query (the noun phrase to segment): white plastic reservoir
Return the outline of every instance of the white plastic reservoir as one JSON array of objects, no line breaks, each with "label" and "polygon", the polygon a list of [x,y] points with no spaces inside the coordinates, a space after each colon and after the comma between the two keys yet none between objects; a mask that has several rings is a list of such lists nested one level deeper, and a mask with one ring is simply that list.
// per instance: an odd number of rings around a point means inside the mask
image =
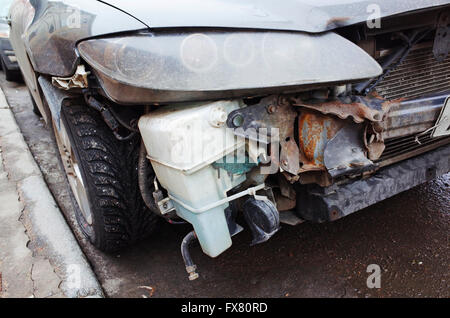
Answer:
[{"label": "white plastic reservoir", "polygon": [[179,216],[192,224],[204,252],[211,257],[216,257],[231,246],[231,239],[224,212],[228,206],[228,202],[222,202],[227,198],[226,192],[245,181],[245,175],[230,175],[222,169],[215,169],[211,164],[236,150],[245,146],[245,140],[234,135],[231,129],[226,128],[226,120],[229,113],[240,107],[239,101],[220,101],[211,103],[167,106],[143,116],[139,119],[139,128],[151,162],[159,182],[167,190]]}]

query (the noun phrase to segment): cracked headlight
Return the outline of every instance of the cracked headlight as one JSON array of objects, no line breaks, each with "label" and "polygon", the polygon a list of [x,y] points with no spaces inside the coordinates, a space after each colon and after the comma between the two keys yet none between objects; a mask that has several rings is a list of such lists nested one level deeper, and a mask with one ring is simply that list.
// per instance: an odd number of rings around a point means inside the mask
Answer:
[{"label": "cracked headlight", "polygon": [[[212,99],[242,96],[249,94],[253,95],[270,91],[291,90],[297,86],[350,82],[374,77],[381,74],[381,68],[375,60],[353,43],[334,33],[327,33],[314,35],[295,32],[265,32],[261,31],[217,32],[210,31],[199,33],[175,33],[139,34],[131,36],[97,39],[81,42],[78,47],[80,54],[96,71],[106,92],[115,100],[127,103],[166,102]],[[123,95],[124,85],[134,91],[130,94]]]}]

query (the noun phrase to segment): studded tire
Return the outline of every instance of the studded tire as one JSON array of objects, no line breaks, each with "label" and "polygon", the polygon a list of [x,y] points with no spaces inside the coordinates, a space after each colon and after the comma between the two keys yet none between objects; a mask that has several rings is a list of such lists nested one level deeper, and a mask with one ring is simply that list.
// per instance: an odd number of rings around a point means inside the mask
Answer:
[{"label": "studded tire", "polygon": [[89,108],[82,102],[74,103],[69,104],[65,103],[61,108],[61,129],[54,128],[58,146],[65,171],[71,186],[72,194],[76,217],[82,231],[96,248],[106,252],[115,252],[124,248],[151,234],[154,230],[158,217],[145,206],[139,191],[137,169],[140,141],[140,136],[127,141],[120,141],[116,139],[97,111]]}]

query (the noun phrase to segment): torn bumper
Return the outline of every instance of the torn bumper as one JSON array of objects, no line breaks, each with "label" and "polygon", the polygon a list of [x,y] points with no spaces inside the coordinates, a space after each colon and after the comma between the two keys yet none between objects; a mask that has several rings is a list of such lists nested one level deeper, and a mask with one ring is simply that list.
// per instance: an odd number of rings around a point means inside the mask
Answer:
[{"label": "torn bumper", "polygon": [[[262,197],[273,202],[277,211],[297,210],[302,219],[318,222],[331,221],[359,210],[449,171],[450,137],[435,140],[447,142],[446,147],[414,159],[408,159],[441,146],[433,140],[433,148],[421,149],[417,152],[405,152],[410,157],[402,157],[402,163],[383,169],[378,159],[386,149],[383,134],[420,132],[433,126],[443,106],[442,98],[387,102],[378,97],[359,98],[347,104],[343,101],[307,103],[294,96],[269,96],[250,106],[239,100],[172,105],[162,107],[141,117],[139,121],[139,128],[157,179],[162,187],[167,190],[166,202],[170,201],[178,216],[192,224],[203,251],[211,257],[217,256],[230,247],[232,233],[229,228],[226,212],[230,202],[246,196]],[[274,174],[289,181],[284,185],[267,176]],[[347,183],[366,175],[373,175],[368,179]],[[242,158],[250,158],[252,162],[234,160]],[[295,135],[296,119],[298,131]]]},{"label": "torn bumper", "polygon": [[379,170],[376,174],[367,179],[355,181],[340,187],[331,187],[327,188],[309,187],[299,191],[297,212],[303,219],[316,222],[320,222],[333,221],[393,196],[397,194],[410,189],[425,182],[430,181],[450,171],[450,145],[446,145],[428,153],[422,155]]},{"label": "torn bumper", "polygon": [[[450,142],[448,137],[432,138],[432,131],[438,120],[450,92],[425,97],[407,100],[400,99],[391,101],[384,101],[380,96],[359,97],[355,100],[347,101],[337,99],[333,101],[321,102],[306,102],[298,98],[291,99],[293,105],[297,107],[300,114],[298,123],[301,170],[299,176],[300,182],[305,184],[314,182],[323,186],[328,186],[339,177],[352,176],[375,171],[379,168],[411,157],[425,152]],[[322,173],[321,177],[311,178],[311,172]],[[324,180],[324,175],[328,175],[328,180]]]}]

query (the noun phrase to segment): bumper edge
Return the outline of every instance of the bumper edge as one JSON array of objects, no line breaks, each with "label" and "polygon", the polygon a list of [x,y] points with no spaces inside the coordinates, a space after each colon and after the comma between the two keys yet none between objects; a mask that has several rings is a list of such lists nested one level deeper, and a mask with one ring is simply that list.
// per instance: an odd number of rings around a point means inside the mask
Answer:
[{"label": "bumper edge", "polygon": [[365,208],[400,193],[445,174],[450,171],[450,144],[416,157],[412,158],[382,169],[370,178],[355,181],[351,183],[339,187],[334,191],[330,193],[317,193],[311,189],[304,191],[298,195],[298,207],[297,212],[299,216],[309,221],[320,222],[333,221]]}]

